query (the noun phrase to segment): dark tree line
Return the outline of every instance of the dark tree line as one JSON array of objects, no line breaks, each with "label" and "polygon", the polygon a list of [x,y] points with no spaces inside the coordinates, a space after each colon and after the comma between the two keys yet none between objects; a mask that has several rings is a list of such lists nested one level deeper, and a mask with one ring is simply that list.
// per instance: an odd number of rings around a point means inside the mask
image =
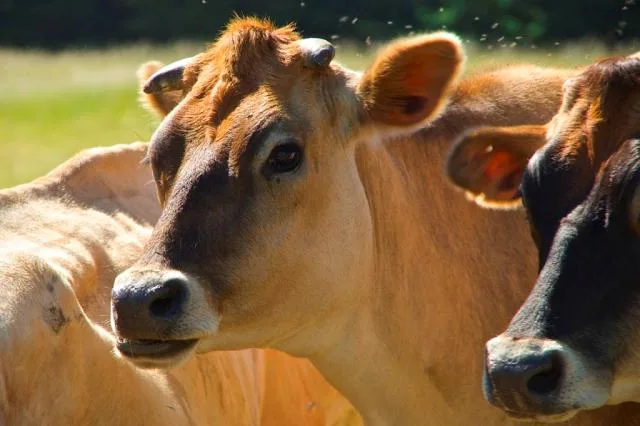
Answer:
[{"label": "dark tree line", "polygon": [[304,35],[362,40],[369,38],[384,39],[411,32],[445,28],[470,38],[504,38],[546,44],[561,40],[597,37],[610,43],[640,36],[640,5],[636,6],[636,0],[0,0],[0,45],[57,48],[73,46],[99,46],[119,42],[185,39],[209,40],[213,38],[234,12],[269,17],[279,24],[295,21]]}]

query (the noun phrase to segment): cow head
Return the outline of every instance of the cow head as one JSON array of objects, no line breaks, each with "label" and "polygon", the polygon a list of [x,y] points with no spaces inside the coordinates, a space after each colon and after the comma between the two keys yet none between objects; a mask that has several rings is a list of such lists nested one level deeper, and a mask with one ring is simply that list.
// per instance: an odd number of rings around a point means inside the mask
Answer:
[{"label": "cow head", "polygon": [[633,327],[640,312],[640,293],[635,290],[633,271],[638,249],[629,216],[635,207],[631,201],[636,172],[619,172],[626,169],[625,161],[638,161],[630,145],[623,149],[622,159],[607,161],[625,141],[640,130],[640,58],[629,57],[602,60],[565,84],[562,107],[550,123],[539,128],[485,129],[476,130],[460,140],[452,151],[448,164],[449,175],[454,183],[471,192],[474,198],[493,205],[515,205],[522,201],[526,209],[533,237],[539,250],[540,273],[534,289],[505,332],[488,342],[484,391],[489,401],[515,416],[548,420],[563,420],[581,410],[640,397],[640,337]]},{"label": "cow head", "polygon": [[355,161],[355,148],[360,141],[395,136],[411,132],[438,114],[461,68],[463,57],[458,39],[444,32],[398,40],[382,50],[367,71],[360,75],[332,62],[334,48],[325,40],[300,38],[291,26],[278,28],[257,19],[233,20],[218,40],[204,53],[157,71],[144,85],[147,93],[165,90],[183,95],[152,136],[149,155],[163,212],[139,262],[118,277],[112,295],[112,324],[120,340],[119,351],[141,366],[164,366],[174,364],[194,352],[218,348],[275,347],[306,356],[329,345],[336,330],[325,324],[355,311],[369,296],[365,284],[371,275],[374,243],[368,203]]}]

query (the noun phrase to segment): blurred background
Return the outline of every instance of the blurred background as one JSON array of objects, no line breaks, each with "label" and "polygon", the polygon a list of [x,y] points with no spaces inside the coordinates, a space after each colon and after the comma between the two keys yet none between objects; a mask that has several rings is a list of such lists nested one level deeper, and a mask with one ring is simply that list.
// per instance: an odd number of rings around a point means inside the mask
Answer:
[{"label": "blurred background", "polygon": [[445,29],[462,37],[468,54],[467,75],[505,64],[528,63],[550,66],[574,67],[587,64],[603,56],[640,51],[640,0],[215,0],[0,0],[0,187],[15,185],[43,174],[84,147],[109,145],[148,139],[158,122],[138,106],[135,72],[140,63],[153,59],[167,62],[202,51],[215,37],[234,13],[271,18],[277,24],[295,23],[304,36],[322,37],[331,40],[337,48],[337,60],[357,69],[364,69],[378,46],[390,38],[413,33]]}]

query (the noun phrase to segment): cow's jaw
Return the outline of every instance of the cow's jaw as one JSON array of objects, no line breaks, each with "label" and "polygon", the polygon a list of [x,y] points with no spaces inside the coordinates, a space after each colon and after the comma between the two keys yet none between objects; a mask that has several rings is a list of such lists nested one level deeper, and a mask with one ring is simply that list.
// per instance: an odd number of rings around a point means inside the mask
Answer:
[{"label": "cow's jaw", "polygon": [[118,339],[116,346],[117,353],[127,359],[140,368],[170,368],[176,366],[189,359],[194,354],[198,339],[178,340],[127,340]]}]

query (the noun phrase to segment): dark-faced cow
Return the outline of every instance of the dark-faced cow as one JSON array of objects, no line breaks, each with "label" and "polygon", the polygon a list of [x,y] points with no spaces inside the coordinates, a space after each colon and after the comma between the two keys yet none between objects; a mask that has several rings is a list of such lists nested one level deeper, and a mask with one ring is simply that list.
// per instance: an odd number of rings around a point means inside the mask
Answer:
[{"label": "dark-faced cow", "polygon": [[449,159],[448,169],[453,181],[485,204],[516,205],[523,201],[529,217],[532,235],[538,247],[540,271],[535,287],[504,333],[487,342],[485,392],[491,402],[516,416],[557,420],[569,418],[578,411],[640,399],[640,342],[636,328],[640,310],[634,272],[638,257],[637,248],[638,204],[634,194],[638,185],[638,141],[624,141],[638,134],[640,125],[640,58],[611,58],[599,61],[565,84],[563,104],[549,125],[508,128],[482,128],[471,132],[457,143]]},{"label": "dark-faced cow", "polygon": [[[162,99],[163,88],[174,97],[154,104],[171,110],[152,137],[149,158],[164,211],[138,263],[117,278],[112,297],[112,323],[119,338],[118,351],[142,367],[170,367],[196,354],[218,349],[269,347],[310,358],[323,374],[356,405],[368,424],[494,425],[511,423],[504,414],[485,403],[480,388],[483,344],[509,317],[526,295],[527,280],[535,277],[535,252],[522,214],[483,212],[459,198],[442,173],[442,159],[454,134],[478,124],[522,124],[547,122],[560,105],[562,84],[570,72],[519,66],[482,75],[455,84],[464,58],[458,39],[450,34],[438,33],[397,40],[384,48],[365,73],[355,73],[331,61],[334,48],[324,40],[301,39],[291,27],[278,28],[253,18],[234,20],[210,50],[158,72],[145,85],[146,92]],[[581,424],[604,424],[628,418],[615,409],[580,418]]]}]

